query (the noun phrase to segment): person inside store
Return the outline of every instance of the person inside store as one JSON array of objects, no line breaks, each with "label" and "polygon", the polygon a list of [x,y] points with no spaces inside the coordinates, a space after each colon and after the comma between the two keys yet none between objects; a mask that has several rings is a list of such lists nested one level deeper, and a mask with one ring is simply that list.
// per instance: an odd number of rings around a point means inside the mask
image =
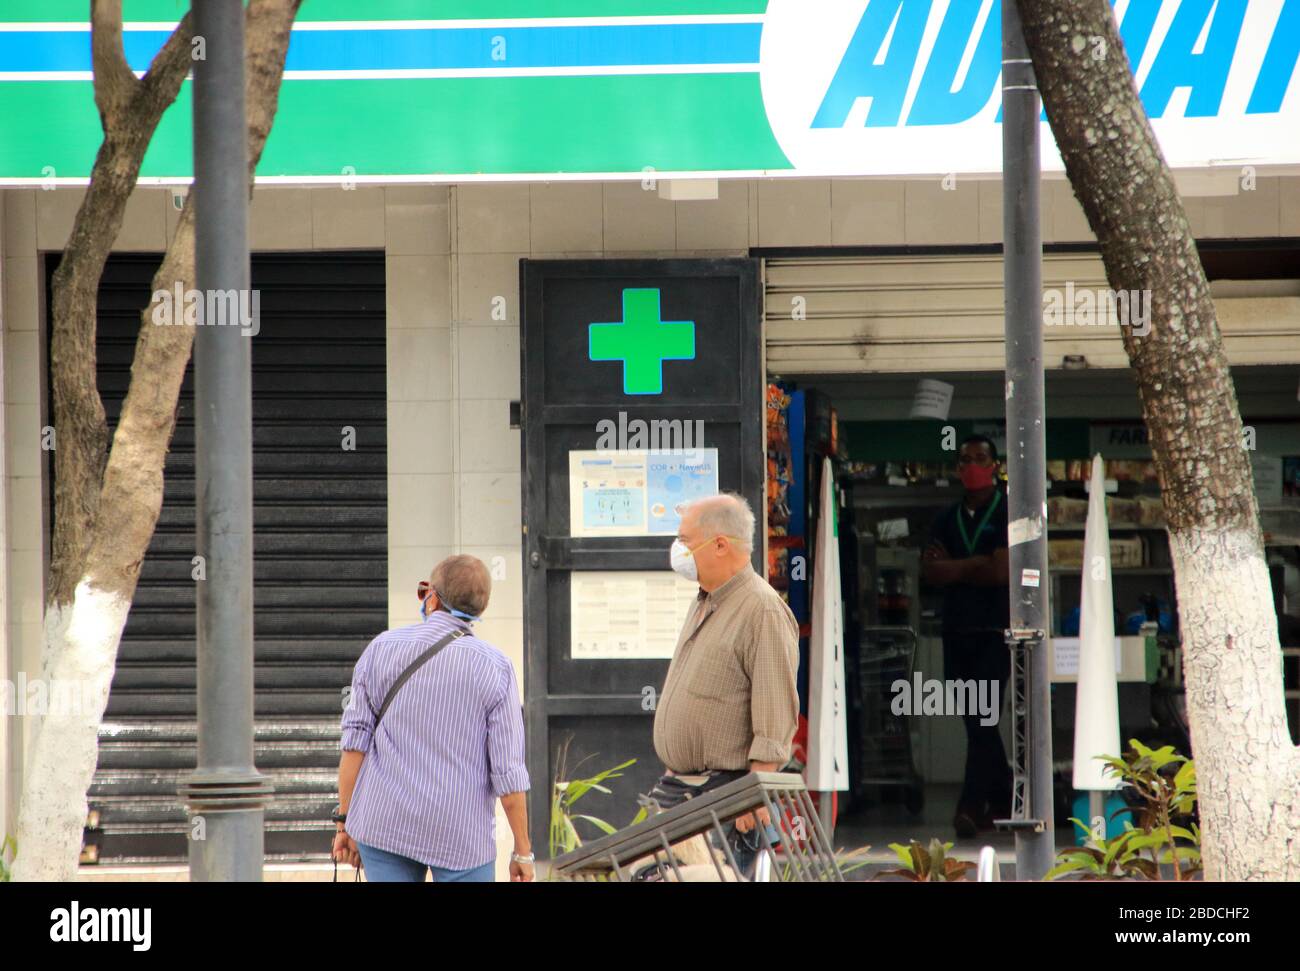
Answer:
[{"label": "person inside store", "polygon": [[[958,469],[965,492],[963,499],[945,510],[934,522],[929,542],[921,560],[924,581],[943,590],[942,629],[944,676],[948,681],[999,682],[998,700],[1005,699],[1011,657],[1003,637],[1009,623],[1008,530],[1007,500],[998,478],[999,458],[995,444],[988,437],[973,435],[959,443]],[[1012,776],[997,722],[984,725],[978,711],[962,714],[967,741],[965,771],[953,821],[957,836],[971,839],[981,830],[992,829],[994,819],[1010,816]]]},{"label": "person inside store", "polygon": [[[778,772],[789,760],[798,717],[798,625],[787,603],[751,566],[756,518],[745,498],[731,493],[694,500],[681,508],[680,528],[670,553],[670,565],[679,575],[700,585],[697,597],[686,617],[656,708],[653,732],[654,747],[666,770],[648,797],[661,811],[755,771]],[[753,874],[761,841],[759,826],[774,845],[781,838],[765,808],[739,818],[727,828],[726,838],[742,874],[747,877]]]}]

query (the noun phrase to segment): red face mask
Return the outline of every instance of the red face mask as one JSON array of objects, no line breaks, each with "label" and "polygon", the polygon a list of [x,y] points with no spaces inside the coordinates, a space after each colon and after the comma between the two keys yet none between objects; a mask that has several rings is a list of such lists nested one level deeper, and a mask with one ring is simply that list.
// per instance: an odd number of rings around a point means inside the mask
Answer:
[{"label": "red face mask", "polygon": [[986,466],[968,463],[959,466],[959,473],[963,486],[969,491],[977,491],[991,486],[994,482],[995,466],[991,465]]}]

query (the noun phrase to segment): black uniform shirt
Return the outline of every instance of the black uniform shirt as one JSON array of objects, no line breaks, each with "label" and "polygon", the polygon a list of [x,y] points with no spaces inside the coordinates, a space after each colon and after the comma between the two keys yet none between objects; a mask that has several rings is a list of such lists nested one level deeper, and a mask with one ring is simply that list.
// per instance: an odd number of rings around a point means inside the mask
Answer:
[{"label": "black uniform shirt", "polygon": [[[977,535],[976,530],[988,509],[988,503],[971,513],[966,508],[963,500],[946,509],[934,522],[931,531],[931,539],[940,543],[952,559],[964,559],[970,556],[987,556],[999,549],[1007,547],[1008,514],[1006,494],[999,488],[988,501],[998,503]],[[977,631],[1004,631],[1009,623],[1009,589],[1005,586],[978,586],[966,583],[954,583],[945,588],[942,611],[942,629],[944,634]],[[964,518],[966,534],[973,542],[973,549],[968,553],[957,519],[958,515]]]}]

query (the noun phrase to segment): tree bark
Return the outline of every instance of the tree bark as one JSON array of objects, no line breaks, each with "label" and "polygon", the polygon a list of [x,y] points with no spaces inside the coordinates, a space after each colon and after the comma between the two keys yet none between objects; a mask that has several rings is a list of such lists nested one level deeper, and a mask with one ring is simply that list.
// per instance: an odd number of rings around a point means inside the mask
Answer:
[{"label": "tree bark", "polygon": [[[106,425],[95,379],[94,333],[98,282],[154,128],[190,67],[188,14],[154,63],[176,48],[183,52],[176,80],[170,89],[122,74],[120,0],[95,3],[96,99],[105,122],[105,140],[55,282],[55,329],[60,338],[60,353],[51,352],[54,387],[63,389],[64,409],[56,408],[56,488],[56,508],[50,590],[46,608],[42,678],[47,684],[72,683],[80,687],[77,697],[91,700],[72,712],[50,710],[38,723],[24,775],[14,876],[18,880],[68,880],[75,876],[87,806],[86,796],[97,762],[98,728],[106,706],[120,638],[162,504],[164,463],[175,424],[177,401],[194,338],[192,327],[154,325],[152,303],[142,314],[129,387],[106,462],[104,455]],[[245,73],[250,182],[273,123],[291,28],[302,0],[252,0],[247,9]],[[154,291],[190,290],[194,278],[194,215],[188,200],[153,284]],[[130,82],[139,86],[125,101],[121,90]]]},{"label": "tree bark", "polygon": [[174,100],[190,68],[191,23],[188,13],[159,52],[144,78],[137,80],[127,65],[122,44],[121,0],[94,0],[91,11],[94,94],[105,134],[60,264],[54,273],[50,354],[55,436],[54,528],[46,606],[69,604],[84,567],[98,504],[107,440],[106,419],[98,391],[95,343],[98,286],[107,257],[120,230],[129,196],[135,185],[142,159],[164,111]]},{"label": "tree bark", "polygon": [[1281,651],[1242,422],[1210,292],[1186,214],[1143,107],[1108,0],[1017,0],[1039,87],[1072,186],[1098,242],[1111,288],[1150,294],[1150,328],[1121,325],[1122,339],[1134,371],[1160,484],[1174,566],[1193,752],[1196,761],[1206,877],[1212,880],[1300,880],[1300,752],[1290,741],[1284,704]]}]

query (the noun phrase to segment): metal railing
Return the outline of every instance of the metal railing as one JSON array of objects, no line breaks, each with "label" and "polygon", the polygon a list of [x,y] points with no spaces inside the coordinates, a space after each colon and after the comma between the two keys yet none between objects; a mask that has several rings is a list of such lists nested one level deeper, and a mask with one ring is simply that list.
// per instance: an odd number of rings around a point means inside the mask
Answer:
[{"label": "metal railing", "polygon": [[678,851],[683,842],[712,833],[717,843],[707,853],[719,881],[746,882],[727,839],[723,825],[760,808],[766,808],[780,836],[780,858],[763,825],[756,826],[760,841],[757,871],[760,875],[772,865],[780,865],[791,882],[844,881],[833,850],[801,776],[790,773],[751,772],[747,775],[655,815],[635,825],[583,845],[551,861],[551,874],[565,881],[632,881],[634,863],[644,860],[673,881],[686,881],[685,864]]}]

